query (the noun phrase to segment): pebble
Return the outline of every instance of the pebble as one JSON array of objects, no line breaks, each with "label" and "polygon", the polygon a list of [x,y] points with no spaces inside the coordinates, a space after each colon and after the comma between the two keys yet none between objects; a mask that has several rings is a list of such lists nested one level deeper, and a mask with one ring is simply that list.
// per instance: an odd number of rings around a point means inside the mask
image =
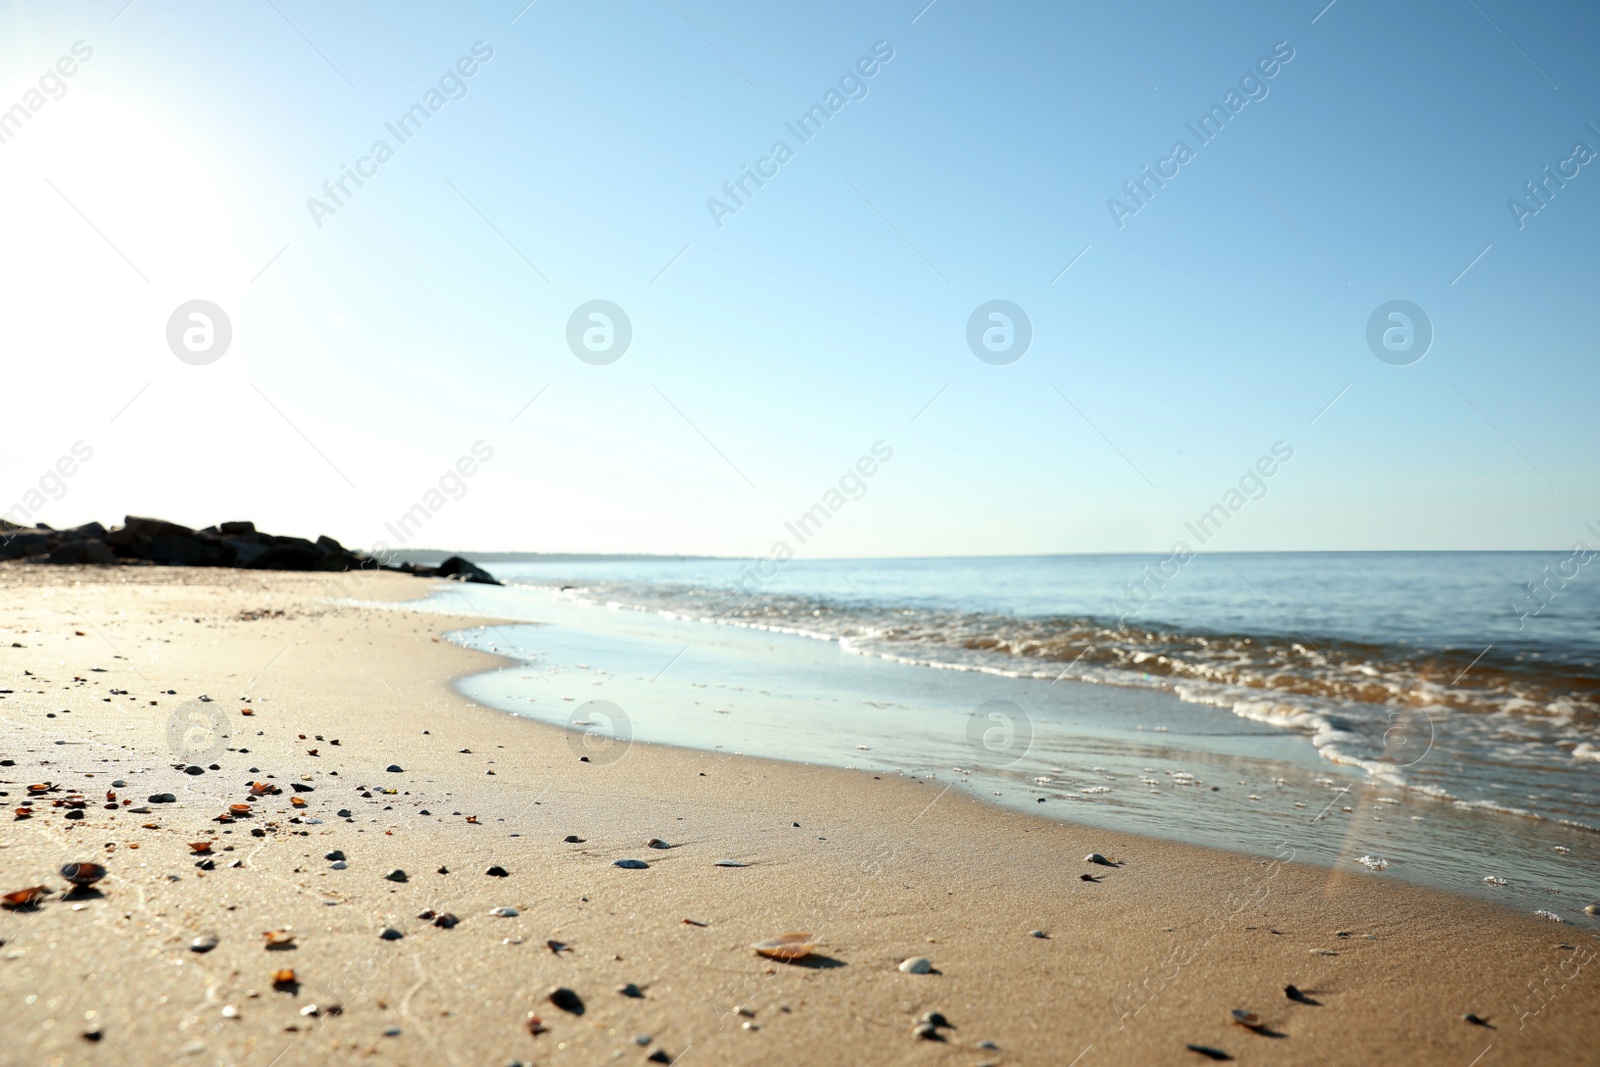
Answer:
[{"label": "pebble", "polygon": [[993,1051],[1000,1049],[997,1043],[990,1039],[986,1039],[977,1042],[974,1047],[979,1049]]},{"label": "pebble", "polygon": [[1114,864],[1103,855],[1096,852],[1092,852],[1084,857],[1084,862],[1107,866],[1114,866]]},{"label": "pebble", "polygon": [[336,816],[342,818],[350,818],[352,814],[349,809],[340,809],[336,812]]},{"label": "pebble", "polygon": [[330,869],[337,870],[342,870],[347,869],[348,865],[347,862],[341,859],[342,860],[337,860],[330,864]]},{"label": "pebble", "polygon": [[396,764],[391,764],[386,769],[387,772],[394,773],[403,773],[403,768]]},{"label": "pebble", "polygon": [[933,1025],[926,1023],[918,1023],[913,1030],[913,1034],[919,1039],[934,1041],[943,1040],[937,1029]]},{"label": "pebble", "polygon": [[206,933],[195,937],[190,944],[190,950],[197,953],[206,953],[218,946],[219,940],[215,934]]},{"label": "pebble", "polygon": [[498,865],[494,865],[487,868],[485,872],[487,876],[504,878],[508,876],[509,872],[504,868]]},{"label": "pebble", "polygon": [[146,800],[150,803],[175,803],[177,798],[174,794],[168,793],[158,793],[150,795]]},{"label": "pebble", "polygon": [[230,1019],[238,1019],[240,1015],[239,1009],[234,1005],[225,1005],[221,1010],[221,1014],[223,1018]]},{"label": "pebble", "polygon": [[402,1032],[400,1028],[396,1027],[391,1027],[383,1031],[383,1036],[390,1037],[395,1037],[400,1036]]},{"label": "pebble", "polygon": [[617,992],[623,996],[636,999],[643,998],[645,993],[634,983],[629,982],[618,988]]},{"label": "pebble", "polygon": [[648,1034],[641,1034],[635,1036],[633,1039],[636,1044],[642,1047],[647,1045],[652,1041],[652,1036]]},{"label": "pebble", "polygon": [[127,787],[127,781],[120,779],[112,780],[111,787],[118,789]]},{"label": "pebble", "polygon": [[923,1023],[942,1028],[953,1028],[946,1017],[941,1012],[935,1011],[928,1011],[918,1018],[918,1022]]},{"label": "pebble", "polygon": [[583,843],[586,840],[574,834],[570,834],[563,838],[564,843]]},{"label": "pebble", "polygon": [[649,865],[644,861],[633,859],[621,859],[614,862],[612,865],[619,868],[634,870],[647,869]]},{"label": "pebble", "polygon": [[719,860],[713,864],[718,867],[731,868],[740,868],[748,866],[746,863],[732,860]]},{"label": "pebble", "polygon": [[342,861],[346,859],[346,855],[343,851],[335,849],[326,853],[323,859],[331,861]]},{"label": "pebble", "polygon": [[1040,939],[1048,939],[1049,935],[1043,930],[1036,929],[1029,932],[1029,936]]},{"label": "pebble", "polygon": [[547,994],[547,998],[551,1004],[564,1011],[577,1015],[582,1015],[585,1011],[585,1006],[580,996],[570,988],[564,987],[553,987]]},{"label": "pebble", "polygon": [[1586,914],[1593,916],[1600,915],[1600,905],[1591,904],[1585,907]]},{"label": "pebble", "polygon": [[658,838],[651,838],[645,843],[647,847],[662,850],[669,849],[673,846]]},{"label": "pebble", "polygon": [[918,956],[906,959],[897,966],[902,973],[915,974],[928,974],[932,969],[931,961],[925,957]]},{"label": "pebble", "polygon": [[499,906],[490,910],[489,914],[493,916],[502,917],[515,917],[520,914],[516,908],[508,906]]},{"label": "pebble", "polygon": [[398,930],[392,927],[385,927],[379,934],[381,939],[392,941],[401,939],[404,935]]},{"label": "pebble", "polygon": [[388,880],[401,883],[408,881],[408,874],[402,869],[394,869],[387,873],[384,877]]},{"label": "pebble", "polygon": [[185,768],[184,773],[193,776],[203,775],[205,772],[205,768],[195,765],[190,765]]}]

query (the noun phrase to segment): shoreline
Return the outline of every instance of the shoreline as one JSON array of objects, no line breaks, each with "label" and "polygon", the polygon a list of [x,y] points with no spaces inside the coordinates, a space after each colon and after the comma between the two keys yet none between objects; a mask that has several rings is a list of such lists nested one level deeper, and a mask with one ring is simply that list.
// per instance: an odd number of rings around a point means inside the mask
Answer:
[{"label": "shoreline", "polygon": [[[62,884],[55,867],[91,857],[111,870],[98,897],[5,914],[0,983],[20,1008],[0,1029],[33,1062],[146,1062],[201,1044],[205,1062],[325,1062],[371,1049],[396,1062],[641,1062],[655,1050],[691,1063],[845,1059],[897,1063],[1206,1062],[1186,1042],[1224,1049],[1240,1062],[1366,1062],[1398,1055],[1404,1063],[1593,1062],[1600,1024],[1581,1010],[1598,989],[1594,929],[1581,921],[1557,925],[1445,892],[1288,862],[1266,839],[1257,858],[1019,814],[921,781],[637,742],[611,763],[579,763],[565,730],[470,703],[454,684],[495,664],[440,636],[485,620],[320,604],[325,575],[0,566],[4,747],[1,863],[16,884]],[[164,789],[180,797],[142,817],[88,806],[77,823],[48,807],[20,822],[9,815],[26,783],[46,777],[85,794],[114,778],[140,799]],[[207,689],[235,732],[204,775],[172,770],[166,718]],[[749,943],[799,928],[820,935],[823,963],[770,964],[749,952]],[[274,816],[220,826],[210,818],[262,774],[286,788],[257,802]],[[368,599],[413,599],[415,579],[377,575],[350,581]],[[552,984],[577,989],[589,1010],[572,1016],[544,999]],[[939,1010],[956,1026],[930,1041],[911,1034],[922,1012]],[[265,952],[259,932],[291,924],[295,950]],[[216,839],[217,869],[198,872],[188,841]],[[1270,1033],[1252,1033],[1228,1020],[1233,1007],[1260,1011]],[[286,964],[298,972],[298,994],[273,991],[270,971]],[[459,915],[460,926],[441,930],[414,916],[431,907]],[[900,974],[897,962],[925,954],[937,974]],[[211,953],[186,950],[204,926],[221,938]],[[302,810],[287,803],[293,781],[312,786]],[[1091,850],[1121,862],[1116,868],[1082,863]],[[335,847],[349,856],[343,871],[320,858]],[[614,869],[616,858],[644,859],[647,870]],[[644,989],[642,1000],[613,992],[626,981]],[[1493,1030],[1461,1021],[1467,1011],[1488,1018]],[[392,866],[408,869],[404,884],[382,879]],[[1319,1004],[1287,1000],[1289,982]],[[339,1000],[341,1014],[299,1012]],[[527,1033],[529,1010],[550,1032]]]}]

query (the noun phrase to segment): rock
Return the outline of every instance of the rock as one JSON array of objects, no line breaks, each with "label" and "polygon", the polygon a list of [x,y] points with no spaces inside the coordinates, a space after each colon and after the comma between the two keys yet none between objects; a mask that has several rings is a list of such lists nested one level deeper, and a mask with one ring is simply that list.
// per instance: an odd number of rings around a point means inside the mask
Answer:
[{"label": "rock", "polygon": [[324,859],[331,861],[341,861],[347,859],[342,850],[335,849],[324,854]]},{"label": "rock", "polygon": [[150,795],[146,800],[150,803],[175,803],[177,798],[173,793],[159,793]]},{"label": "rock", "polygon": [[646,862],[634,859],[620,859],[613,862],[613,866],[620,868],[634,870],[648,869],[649,865]]},{"label": "rock", "polygon": [[550,1003],[562,1010],[575,1015],[583,1015],[586,1009],[581,997],[574,991],[566,987],[553,987],[546,996]]},{"label": "rock", "polygon": [[399,940],[404,936],[402,932],[392,927],[386,927],[381,930],[379,935],[381,939],[391,941]]},{"label": "rock", "polygon": [[636,999],[640,999],[644,997],[643,991],[634,983],[629,982],[618,988],[617,992],[623,996]]},{"label": "rock", "polygon": [[184,768],[184,773],[193,776],[203,775],[206,769],[197,765],[190,765]]},{"label": "rock", "polygon": [[989,1039],[977,1041],[974,1047],[978,1049],[989,1051],[996,1051],[1000,1048],[997,1043]]},{"label": "rock", "polygon": [[491,909],[489,913],[491,916],[502,917],[515,917],[520,914],[516,908],[509,906],[500,906]]},{"label": "rock", "polygon": [[408,881],[408,874],[402,869],[395,869],[388,872],[384,877],[388,880],[399,883],[403,883]]},{"label": "rock", "polygon": [[922,975],[930,973],[932,969],[931,961],[925,957],[918,956],[906,959],[897,967],[903,973]]},{"label": "rock", "polygon": [[256,527],[252,521],[228,521],[220,524],[219,533],[225,536],[234,536],[247,535],[256,533]]},{"label": "rock", "polygon": [[113,565],[119,562],[118,556],[101,540],[79,540],[68,542],[53,550],[46,559],[47,563],[57,565]]},{"label": "rock", "polygon": [[658,838],[651,838],[645,843],[648,848],[663,850],[669,849],[673,846]]},{"label": "rock", "polygon": [[1029,936],[1040,939],[1048,939],[1049,935],[1043,930],[1036,929],[1029,932]]},{"label": "rock", "polygon": [[336,816],[342,818],[350,818],[352,814],[349,809],[340,809],[336,812]]},{"label": "rock", "polygon": [[460,556],[452,556],[441,563],[435,570],[437,576],[472,583],[502,585],[486,571]]},{"label": "rock", "polygon": [[571,835],[569,834],[563,839],[564,843],[584,843],[584,839],[576,835]]},{"label": "rock", "polygon": [[335,870],[344,870],[348,868],[347,862],[343,860],[335,860],[330,865],[330,869]]},{"label": "rock", "polygon": [[446,912],[438,915],[433,919],[433,925],[443,929],[449,929],[459,924],[460,920],[454,914]]},{"label": "rock", "polygon": [[396,764],[392,764],[386,767],[386,771],[390,773],[403,773],[403,768]]},{"label": "rock", "polygon": [[189,947],[191,951],[202,954],[211,951],[219,944],[219,939],[215,934],[207,933],[195,937],[191,942]]},{"label": "rock", "polygon": [[509,872],[501,866],[495,865],[487,868],[485,872],[487,876],[503,878],[508,876]]}]

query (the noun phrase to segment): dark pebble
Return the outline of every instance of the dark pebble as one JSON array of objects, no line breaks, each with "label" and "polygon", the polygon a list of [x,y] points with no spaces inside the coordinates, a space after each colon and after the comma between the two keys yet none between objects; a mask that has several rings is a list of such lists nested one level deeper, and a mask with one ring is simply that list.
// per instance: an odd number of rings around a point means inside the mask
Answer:
[{"label": "dark pebble", "polygon": [[147,798],[147,802],[152,803],[172,803],[176,802],[176,795],[169,793],[160,793],[151,795]]},{"label": "dark pebble", "polygon": [[384,877],[388,880],[401,883],[408,881],[408,877],[405,871],[401,869],[394,869],[387,873]]},{"label": "dark pebble", "polygon": [[504,878],[508,876],[509,872],[501,866],[495,865],[487,868],[485,872],[487,876]]},{"label": "dark pebble", "polygon": [[584,839],[576,835],[571,835],[569,834],[562,840],[566,843],[584,843]]},{"label": "dark pebble", "polygon": [[403,773],[403,768],[396,764],[391,764],[386,769],[387,772],[394,773]]},{"label": "dark pebble", "polygon": [[197,765],[190,765],[185,768],[184,773],[193,776],[201,775],[205,773],[205,768]]},{"label": "dark pebble", "polygon": [[581,997],[574,991],[566,987],[555,987],[549,991],[548,998],[549,1002],[560,1009],[576,1015],[583,1015],[586,1009]]},{"label": "dark pebble", "polygon": [[644,993],[635,983],[628,983],[618,988],[618,993],[626,997],[637,999],[644,998]]}]

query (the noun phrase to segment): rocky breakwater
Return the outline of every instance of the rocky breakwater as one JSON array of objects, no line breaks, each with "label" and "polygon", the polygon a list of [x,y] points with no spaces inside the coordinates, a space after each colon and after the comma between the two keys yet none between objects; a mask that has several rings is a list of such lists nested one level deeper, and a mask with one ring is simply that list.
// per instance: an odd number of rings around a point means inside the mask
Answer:
[{"label": "rocky breakwater", "polygon": [[262,533],[249,521],[227,522],[197,530],[160,519],[127,516],[123,524],[109,529],[96,522],[61,531],[42,524],[25,528],[0,519],[0,560],[22,560],[43,564],[150,565],[301,571],[395,570],[416,575],[487,584],[500,584],[491,574],[462,557],[452,556],[434,568],[407,563],[393,565],[357,550],[348,549],[332,538],[320,535],[316,540]]}]

